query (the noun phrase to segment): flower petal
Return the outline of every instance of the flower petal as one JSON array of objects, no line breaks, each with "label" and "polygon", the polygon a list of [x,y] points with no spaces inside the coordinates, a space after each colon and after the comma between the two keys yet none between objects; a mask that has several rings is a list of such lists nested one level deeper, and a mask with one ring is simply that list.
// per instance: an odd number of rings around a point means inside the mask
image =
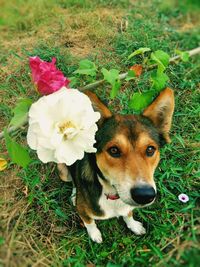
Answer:
[{"label": "flower petal", "polygon": [[35,150],[37,149],[38,142],[37,139],[37,132],[39,131],[38,129],[39,127],[37,123],[34,123],[30,125],[28,129],[27,136],[27,142],[30,147]]},{"label": "flower petal", "polygon": [[0,158],[0,171],[2,171],[6,169],[8,164],[6,160],[4,158]]},{"label": "flower petal", "polygon": [[37,153],[38,157],[43,163],[54,162],[58,163],[58,162],[56,158],[55,156],[54,158],[54,150],[48,149],[41,147],[40,146],[37,150]]},{"label": "flower petal", "polygon": [[34,83],[38,83],[37,82],[40,76],[40,65],[43,61],[38,57],[36,56],[34,57],[30,57],[29,60],[29,64],[32,74],[32,76]]},{"label": "flower petal", "polygon": [[183,193],[179,195],[178,198],[181,202],[185,203],[189,201],[189,199],[188,195],[187,195]]},{"label": "flower petal", "polygon": [[36,86],[39,93],[43,95],[48,95],[53,93],[56,91],[60,90],[63,86],[67,86],[68,85],[70,81],[66,78],[62,72],[55,67],[56,59],[52,57],[52,62],[46,62],[42,60],[38,57],[34,57],[30,57],[29,59],[29,63],[32,74],[32,79]]},{"label": "flower petal", "polygon": [[77,160],[78,160],[82,159],[84,155],[84,151],[82,150],[78,147],[73,142],[69,141],[64,141],[61,146],[57,149],[55,155],[59,162],[64,163],[69,166],[73,164]]}]

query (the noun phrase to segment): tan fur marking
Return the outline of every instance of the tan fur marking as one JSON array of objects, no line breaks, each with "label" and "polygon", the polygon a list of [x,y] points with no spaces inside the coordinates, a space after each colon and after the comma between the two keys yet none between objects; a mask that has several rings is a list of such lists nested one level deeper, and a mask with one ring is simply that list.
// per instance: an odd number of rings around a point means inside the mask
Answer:
[{"label": "tan fur marking", "polygon": [[79,195],[79,197],[77,193],[77,205],[76,203],[77,210],[81,218],[85,223],[90,224],[92,221],[90,214],[92,213],[89,207],[88,203],[86,203],[84,199],[83,200],[82,195]]},{"label": "tan fur marking", "polygon": [[84,165],[84,169],[83,169],[81,174],[83,174],[81,175],[87,178],[87,180],[90,180],[92,175],[94,174],[92,173],[91,172],[91,168],[89,162],[85,162]]},{"label": "tan fur marking", "polygon": [[92,222],[91,221],[94,216],[98,216],[100,217],[104,215],[103,211],[102,210],[102,214],[96,214],[96,213],[92,208],[91,204],[88,200],[88,199],[84,197],[82,193],[77,188],[76,201],[76,207],[79,214],[83,221],[88,224]]},{"label": "tan fur marking", "polygon": [[129,216],[129,218],[133,216],[133,212],[131,211],[130,211],[127,216],[128,218]]},{"label": "tan fur marking", "polygon": [[[99,167],[103,173],[106,177],[110,177],[113,183],[121,184],[122,183],[132,183],[132,188],[140,179],[144,182],[154,185],[153,175],[156,168],[158,164],[160,158],[160,154],[158,149],[158,145],[152,140],[147,132],[143,132],[142,129],[137,128],[139,136],[137,140],[132,145],[126,135],[126,131],[121,131],[124,133],[117,134],[112,141],[107,144],[104,151],[97,156],[97,163]],[[118,147],[122,151],[122,156],[119,158],[114,158],[109,155],[106,150],[113,145]],[[156,149],[155,154],[151,157],[146,157],[146,150],[147,146],[154,146]]]},{"label": "tan fur marking", "polygon": [[[158,148],[158,145],[150,138],[148,133],[146,132],[141,132],[138,137],[137,141],[136,142],[136,148],[141,149],[146,148],[148,146],[156,146],[154,147]],[[142,154],[142,151],[141,152]]]},{"label": "tan fur marking", "polygon": [[58,163],[57,166],[59,172],[59,176],[61,180],[67,182],[67,181],[71,181],[71,179],[68,179],[69,175],[68,176],[69,172],[68,174],[68,169],[66,165],[62,163]]},{"label": "tan fur marking", "polygon": [[109,147],[116,146],[122,149],[123,153],[126,153],[129,148],[130,145],[126,135],[124,134],[126,133],[120,133],[116,135],[115,138],[106,145],[105,149],[106,151]]}]

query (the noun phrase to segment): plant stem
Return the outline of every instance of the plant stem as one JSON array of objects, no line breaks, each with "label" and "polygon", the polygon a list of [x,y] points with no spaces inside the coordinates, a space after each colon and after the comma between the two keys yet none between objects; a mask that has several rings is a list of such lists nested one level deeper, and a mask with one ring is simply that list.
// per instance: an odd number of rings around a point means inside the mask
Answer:
[{"label": "plant stem", "polygon": [[[7,129],[8,134],[9,133],[13,132],[18,129],[19,129],[25,125],[28,121],[28,119],[27,119],[23,121],[24,122],[17,126],[12,126]],[[0,139],[4,137],[4,132],[2,132],[4,131],[0,132]]]},{"label": "plant stem", "polygon": [[[98,87],[99,85],[103,84],[105,80],[103,79],[98,81],[97,81],[93,83],[87,85],[81,88],[79,88],[81,92],[82,91],[92,89],[94,89]],[[28,121],[28,119],[25,121],[20,125],[16,127],[13,126],[7,129],[7,132],[10,133],[20,128],[25,125]],[[188,52],[190,57],[194,56],[195,55],[200,54],[200,47],[198,47],[189,51]],[[172,64],[174,63],[181,58],[180,55],[177,55],[177,56],[170,58],[169,62]],[[119,75],[119,79],[121,80],[127,77],[128,72],[127,72]],[[147,71],[150,70],[151,70],[157,67],[157,64],[155,64],[147,67]],[[0,139],[3,138],[4,135],[3,132],[0,132]]]},{"label": "plant stem", "polygon": [[[97,81],[93,83],[87,85],[79,89],[82,91],[91,89],[95,89],[96,88],[103,83],[104,83],[105,80],[102,79],[102,80]],[[188,52],[190,57],[195,55],[200,54],[200,47],[193,49],[189,51]],[[177,56],[170,58],[169,62],[172,64],[176,62],[178,59],[179,61],[181,57],[182,56],[178,55]],[[157,67],[157,64],[154,64],[149,66],[148,65],[147,70],[151,70]],[[119,75],[119,78],[122,79],[126,78],[126,77],[128,73],[128,72],[124,73],[123,73]]]}]

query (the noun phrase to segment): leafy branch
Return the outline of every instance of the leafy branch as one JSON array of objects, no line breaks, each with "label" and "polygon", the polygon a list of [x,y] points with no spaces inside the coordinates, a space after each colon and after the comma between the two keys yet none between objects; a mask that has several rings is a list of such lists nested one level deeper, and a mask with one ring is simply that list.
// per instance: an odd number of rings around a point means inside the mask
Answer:
[{"label": "leafy branch", "polygon": [[[169,60],[169,64],[173,64],[182,59],[185,63],[185,59],[196,55],[199,54],[200,54],[200,47],[195,48],[187,52],[181,52],[180,50],[176,51],[178,55],[170,58]],[[101,80],[93,82],[79,89],[82,91],[87,90],[93,90],[104,83],[105,83],[106,80],[105,79],[101,79]],[[93,71],[89,73],[91,73],[94,74],[94,71],[98,70],[97,69],[93,64],[91,65],[92,64],[88,60],[84,60],[84,64],[79,63],[79,67],[80,73],[78,70],[75,72],[83,75],[83,70],[82,72],[83,65],[87,70],[88,66],[90,68],[91,68],[91,66]],[[24,126],[27,122],[27,117],[20,121],[22,122],[16,126],[12,126],[8,127],[7,132],[10,133],[11,133]],[[122,80],[126,78],[130,77],[130,71],[127,72],[119,74],[118,79],[118,80]],[[157,66],[157,64],[153,64],[146,67],[146,71],[149,71],[155,69]],[[4,133],[2,132],[0,132],[0,139],[4,137]],[[156,83],[153,73],[151,79],[155,81],[153,82]],[[136,56],[132,53],[129,57],[132,56],[130,57]],[[142,50],[144,51],[142,52],[148,52],[146,51]],[[138,50],[142,51],[141,49]],[[95,73],[96,76],[96,71]]]},{"label": "leafy branch", "polygon": [[[166,72],[168,65],[181,60],[184,62],[188,61],[190,57],[200,53],[200,47],[199,47],[188,52],[183,52],[179,50],[176,50],[177,56],[170,58],[168,54],[161,50],[158,50],[154,52],[150,52],[150,48],[140,48],[132,53],[128,58],[130,60],[136,56],[141,55],[143,61],[141,65],[135,65],[130,68],[128,72],[120,74],[118,69],[114,69],[108,70],[104,68],[101,69],[104,79],[89,84],[79,89],[82,91],[89,89],[94,89],[105,82],[109,83],[111,85],[110,98],[113,99],[117,94],[121,86],[121,80],[125,79],[128,82],[137,78],[141,75],[144,66],[146,71],[152,71],[150,76],[151,86],[148,91],[142,92],[135,92],[131,98],[129,105],[135,112],[139,112],[151,103],[153,99],[166,85],[166,83],[169,79]],[[4,137],[5,139],[6,146],[12,161],[25,169],[29,164],[32,161],[26,148],[16,142],[9,134],[14,131],[23,127],[28,122],[28,111],[32,103],[31,99],[21,99],[13,110],[13,117],[10,122],[9,127],[0,133],[0,138]],[[83,75],[87,77],[86,81],[94,81],[96,78],[98,69],[94,63],[86,59],[79,62],[79,68],[74,73],[76,77],[69,78],[76,83],[77,78]]]},{"label": "leafy branch", "polygon": [[[85,90],[89,90],[97,88],[99,86],[105,82],[105,81],[106,80],[102,79],[98,81],[96,81],[85,86],[79,89],[83,91]],[[194,55],[200,54],[200,47],[195,48],[185,53],[188,53],[189,57],[196,56]],[[180,60],[181,60],[181,55],[176,55],[178,56],[171,57],[169,60],[169,64],[173,64]],[[157,64],[153,64],[148,66],[147,66],[146,70],[149,71],[156,68],[157,66]],[[123,73],[119,74],[119,79],[122,80],[126,78],[128,74],[128,72]]]}]

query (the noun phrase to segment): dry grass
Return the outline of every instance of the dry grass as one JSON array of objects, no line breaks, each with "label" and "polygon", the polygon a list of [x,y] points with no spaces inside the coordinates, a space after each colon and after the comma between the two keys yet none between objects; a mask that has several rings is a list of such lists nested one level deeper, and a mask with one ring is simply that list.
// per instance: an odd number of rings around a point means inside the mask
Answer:
[{"label": "dry grass", "polygon": [[[14,50],[20,57],[22,48],[30,50],[33,47],[38,45],[38,39],[40,43],[43,39],[48,45],[64,47],[62,49],[68,49],[74,56],[83,57],[93,53],[97,48],[99,49],[107,47],[119,30],[121,21],[124,14],[123,10],[117,8],[113,9],[100,8],[90,11],[85,10],[83,13],[80,9],[79,15],[74,14],[69,10],[64,10],[60,8],[56,8],[55,11],[56,16],[45,25],[40,26],[40,25],[30,32],[24,31],[20,31],[14,34],[14,38],[8,27],[2,31],[2,40],[1,45],[3,50]],[[7,69],[11,67],[8,63]],[[8,61],[12,61],[11,57]]]}]

